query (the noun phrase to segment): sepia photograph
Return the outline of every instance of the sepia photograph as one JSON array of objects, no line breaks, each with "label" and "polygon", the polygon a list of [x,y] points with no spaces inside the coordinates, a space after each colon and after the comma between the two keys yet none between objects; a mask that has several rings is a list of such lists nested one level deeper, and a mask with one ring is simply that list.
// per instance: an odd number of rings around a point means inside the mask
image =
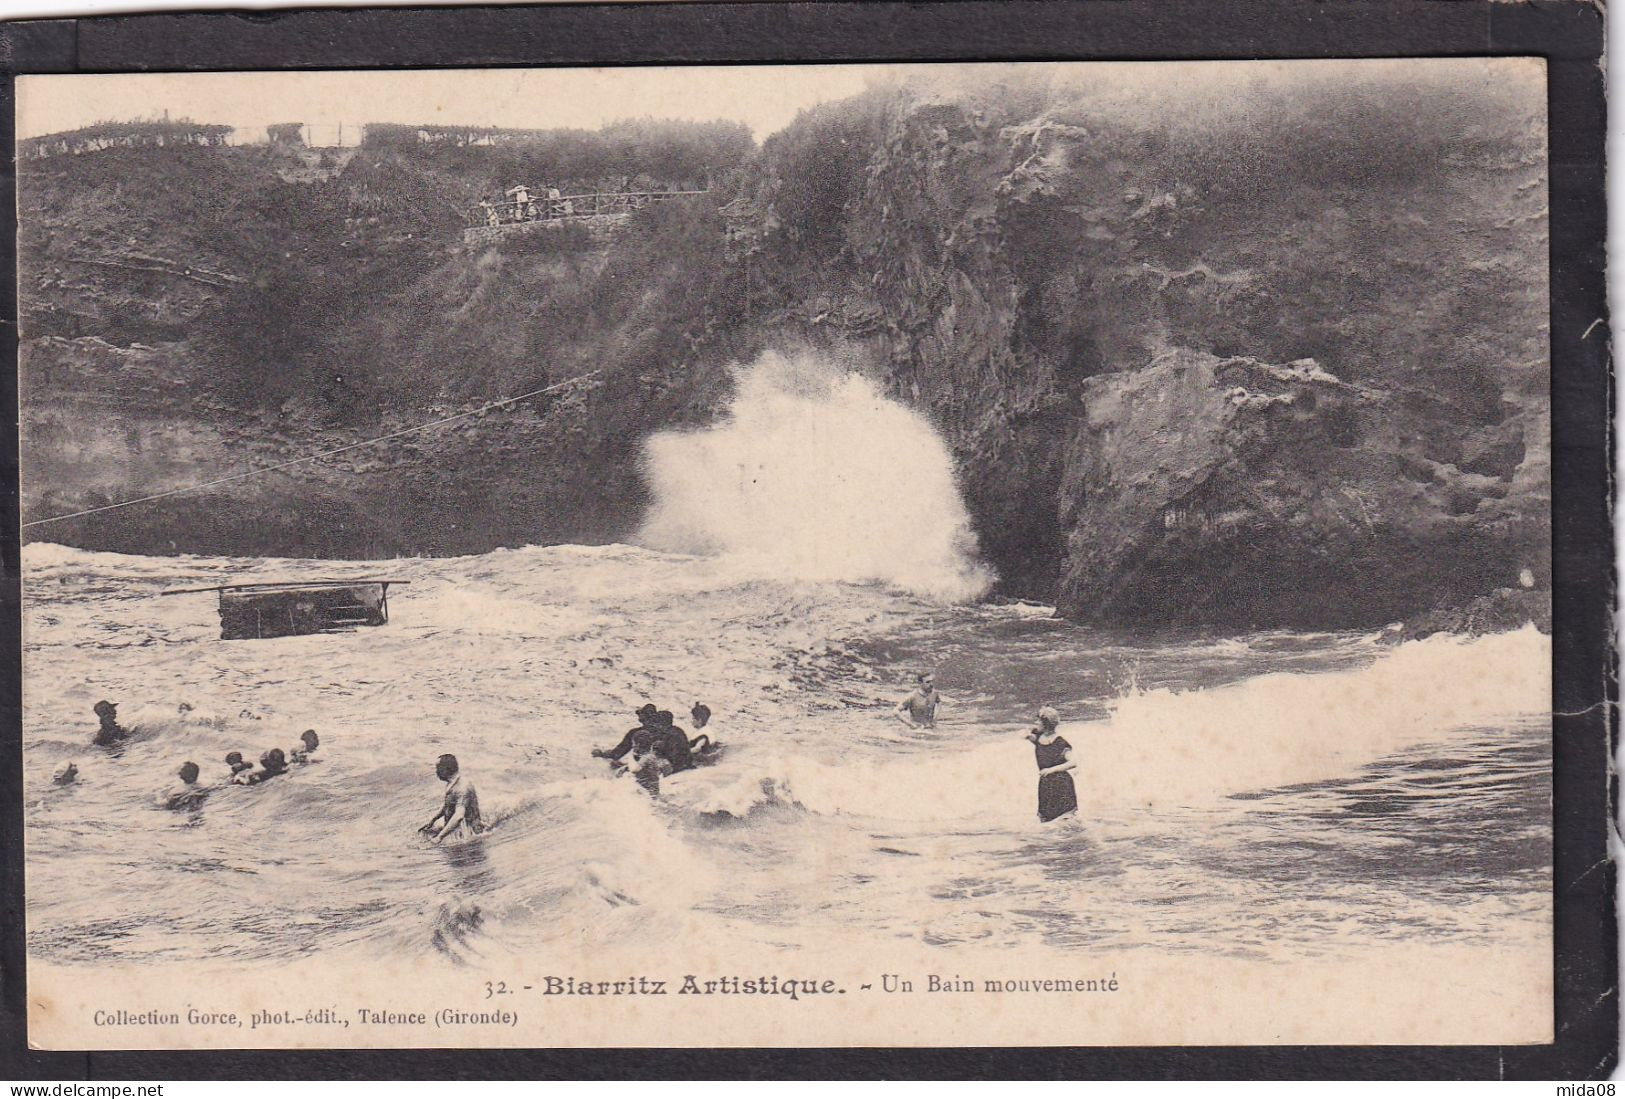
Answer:
[{"label": "sepia photograph", "polygon": [[1522,57],[1380,60],[958,63],[32,75],[16,79],[24,833],[29,1042],[37,1048],[1534,1045],[1553,1042],[1553,550],[1546,61]]}]

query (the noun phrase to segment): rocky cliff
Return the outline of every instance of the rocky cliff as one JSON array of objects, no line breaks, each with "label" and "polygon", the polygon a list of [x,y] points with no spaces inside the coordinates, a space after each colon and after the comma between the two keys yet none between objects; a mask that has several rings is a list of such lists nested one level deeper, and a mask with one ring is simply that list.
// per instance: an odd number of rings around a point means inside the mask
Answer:
[{"label": "rocky cliff", "polygon": [[[1175,94],[1149,101],[1110,87],[1026,80],[888,96],[810,116],[764,147],[743,234],[761,297],[750,323],[775,339],[858,346],[898,394],[926,408],[952,444],[982,543],[1012,593],[1054,599],[1074,617],[1104,623],[1204,623],[1314,626],[1378,624],[1512,589],[1519,611],[1542,607],[1550,570],[1544,156],[1538,83],[1495,85],[1453,73],[1349,80],[1345,70],[1334,83],[1309,72],[1217,102]],[[840,202],[837,215],[810,203],[792,181],[808,174]]]},{"label": "rocky cliff", "polygon": [[24,522],[291,460],[597,370],[584,385],[367,449],[163,502],[25,529],[24,536],[129,552],[197,552],[321,556],[467,553],[534,542],[601,541],[627,536],[641,513],[638,442],[655,428],[715,407],[727,372],[694,367],[690,352],[710,283],[688,265],[719,269],[726,240],[713,202],[645,210],[638,218],[639,247],[604,250],[570,231],[471,248],[460,240],[465,208],[509,179],[475,154],[447,166],[443,150],[362,149],[323,176],[292,176],[304,156],[275,148],[120,149],[27,162],[20,173]]},{"label": "rocky cliff", "polygon": [[[929,415],[951,447],[985,557],[1009,594],[1056,600],[1073,616],[1106,624],[1373,625],[1515,589],[1539,604],[1549,578],[1544,162],[1539,83],[1373,67],[1368,77],[1320,79],[1310,67],[1258,78],[1224,96],[1054,73],[882,88],[807,112],[697,201],[648,211],[607,249],[462,245],[434,203],[479,190],[477,159],[454,167],[362,153],[327,180],[292,184],[233,149],[185,151],[184,186],[108,194],[111,167],[162,151],[115,151],[45,162],[24,172],[25,518],[196,479],[197,472],[274,460],[597,368],[591,386],[369,452],[158,512],[131,510],[32,532],[53,539],[148,552],[247,549],[325,553],[466,552],[512,542],[624,538],[642,513],[638,444],[652,429],[714,418],[728,398],[728,365],[774,347],[819,349],[866,372]],[[208,199],[228,175],[247,196],[224,217]],[[385,195],[381,216],[356,197]]]},{"label": "rocky cliff", "polygon": [[1085,410],[1066,452],[1059,491],[1061,524],[1068,540],[1059,598],[1082,617],[1104,621],[1137,620],[1149,614],[1184,623],[1240,619],[1261,624],[1355,625],[1406,618],[1417,609],[1516,584],[1524,570],[1546,582],[1542,509],[1494,475],[1468,472],[1405,447],[1393,428],[1407,413],[1391,392],[1346,384],[1307,359],[1284,365],[1178,350],[1138,371],[1089,379],[1080,393]]}]

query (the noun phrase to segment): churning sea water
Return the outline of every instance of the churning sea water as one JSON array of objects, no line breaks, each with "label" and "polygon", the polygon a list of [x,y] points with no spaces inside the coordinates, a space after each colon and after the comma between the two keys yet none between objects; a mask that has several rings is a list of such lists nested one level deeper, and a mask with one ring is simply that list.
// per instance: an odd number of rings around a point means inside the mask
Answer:
[{"label": "churning sea water", "polygon": [[[990,576],[977,562],[946,451],[924,421],[857,379],[773,358],[743,377],[732,417],[710,431],[654,439],[648,464],[655,501],[637,546],[541,546],[463,558],[354,562],[119,556],[39,543],[24,548],[24,733],[29,950],[56,963],[202,960],[265,965],[330,952],[443,956],[447,965],[556,945],[575,956],[631,938],[657,951],[693,935],[795,951],[855,937],[936,947],[1043,946],[1060,951],[1140,948],[1274,959],[1353,956],[1389,940],[1485,945],[1540,937],[1550,916],[1550,639],[1532,629],[1473,639],[1439,636],[1392,647],[1356,634],[1124,635],[1077,628],[1040,607],[976,603]],[[255,579],[399,577],[386,627],[261,641],[220,641],[212,595],[157,597],[162,589]],[[588,754],[619,739],[645,700],[685,716],[696,700],[714,710],[720,762],[667,780],[657,801]],[[1040,704],[1057,706],[1078,765],[1079,819],[1045,826],[1036,821],[1036,763],[1022,735]],[[435,759],[456,753],[495,826],[480,839],[434,847],[415,831],[440,807]],[[226,752],[290,748],[312,726],[323,739],[316,761],[259,787],[227,786]],[[935,730],[906,729],[890,712],[920,669],[934,669],[945,698]],[[158,807],[182,760],[196,761],[211,795],[191,812]],[[98,699],[113,699],[136,736],[116,750],[91,747]],[[52,771],[74,760],[80,781],[59,788]]]},{"label": "churning sea water", "polygon": [[[1487,942],[1545,914],[1550,860],[1549,719],[1526,704],[1547,663],[1548,639],[1533,630],[1470,640],[1442,636],[1389,648],[1350,634],[1129,638],[1080,629],[1031,608],[943,604],[876,583],[778,581],[732,574],[730,562],[621,546],[532,548],[461,559],[369,563],[127,557],[35,544],[25,550],[25,761],[30,949],[55,960],[289,958],[353,943],[378,952],[441,950],[449,959],[561,940],[680,937],[696,923],[790,947],[850,933],[953,945],[1149,946],[1246,954],[1334,953],[1389,936]],[[244,572],[290,578],[400,574],[390,625],[348,633],[247,642],[218,640],[212,596],[156,597],[163,587],[227,580]],[[726,751],[718,764],[668,779],[657,802],[588,754],[616,741],[645,699],[678,712],[705,701]],[[323,737],[317,761],[260,787],[221,787],[191,813],[156,807],[183,759],[200,763],[205,784],[226,782],[225,753],[293,746],[306,726]],[[1035,763],[1021,735],[1038,703],[1058,705],[1079,764],[1080,820],[1046,827],[1035,820]],[[482,841],[434,848],[414,833],[439,807],[434,760],[457,753],[497,825]],[[935,668],[946,701],[935,730],[909,730],[889,715],[916,668]],[[119,752],[91,747],[94,702],[113,698],[138,736]],[[52,770],[76,760],[80,782],[56,788]]]}]

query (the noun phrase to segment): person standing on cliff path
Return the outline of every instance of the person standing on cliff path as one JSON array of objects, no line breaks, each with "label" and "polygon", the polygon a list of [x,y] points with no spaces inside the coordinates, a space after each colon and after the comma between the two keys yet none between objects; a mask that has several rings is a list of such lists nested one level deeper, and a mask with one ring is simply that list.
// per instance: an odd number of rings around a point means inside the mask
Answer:
[{"label": "person standing on cliff path", "polygon": [[894,714],[902,723],[911,728],[931,729],[935,727],[936,710],[939,704],[946,700],[936,691],[934,675],[928,672],[918,674],[916,689],[895,707]]},{"label": "person standing on cliff path", "polygon": [[1038,724],[1027,733],[1027,738],[1034,746],[1039,778],[1038,787],[1038,818],[1045,823],[1064,817],[1076,816],[1078,805],[1074,781],[1070,772],[1077,768],[1071,757],[1072,746],[1058,733],[1059,713],[1046,705],[1037,712]]}]

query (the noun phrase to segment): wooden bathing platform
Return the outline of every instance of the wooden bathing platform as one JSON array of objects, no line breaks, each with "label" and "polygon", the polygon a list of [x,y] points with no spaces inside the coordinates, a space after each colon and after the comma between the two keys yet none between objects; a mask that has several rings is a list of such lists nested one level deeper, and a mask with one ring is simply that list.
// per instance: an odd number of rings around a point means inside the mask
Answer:
[{"label": "wooden bathing platform", "polygon": [[314,634],[385,624],[388,620],[387,592],[391,584],[406,584],[410,581],[389,579],[364,579],[232,584],[163,591],[160,595],[176,595],[218,591],[221,639],[253,639]]}]

